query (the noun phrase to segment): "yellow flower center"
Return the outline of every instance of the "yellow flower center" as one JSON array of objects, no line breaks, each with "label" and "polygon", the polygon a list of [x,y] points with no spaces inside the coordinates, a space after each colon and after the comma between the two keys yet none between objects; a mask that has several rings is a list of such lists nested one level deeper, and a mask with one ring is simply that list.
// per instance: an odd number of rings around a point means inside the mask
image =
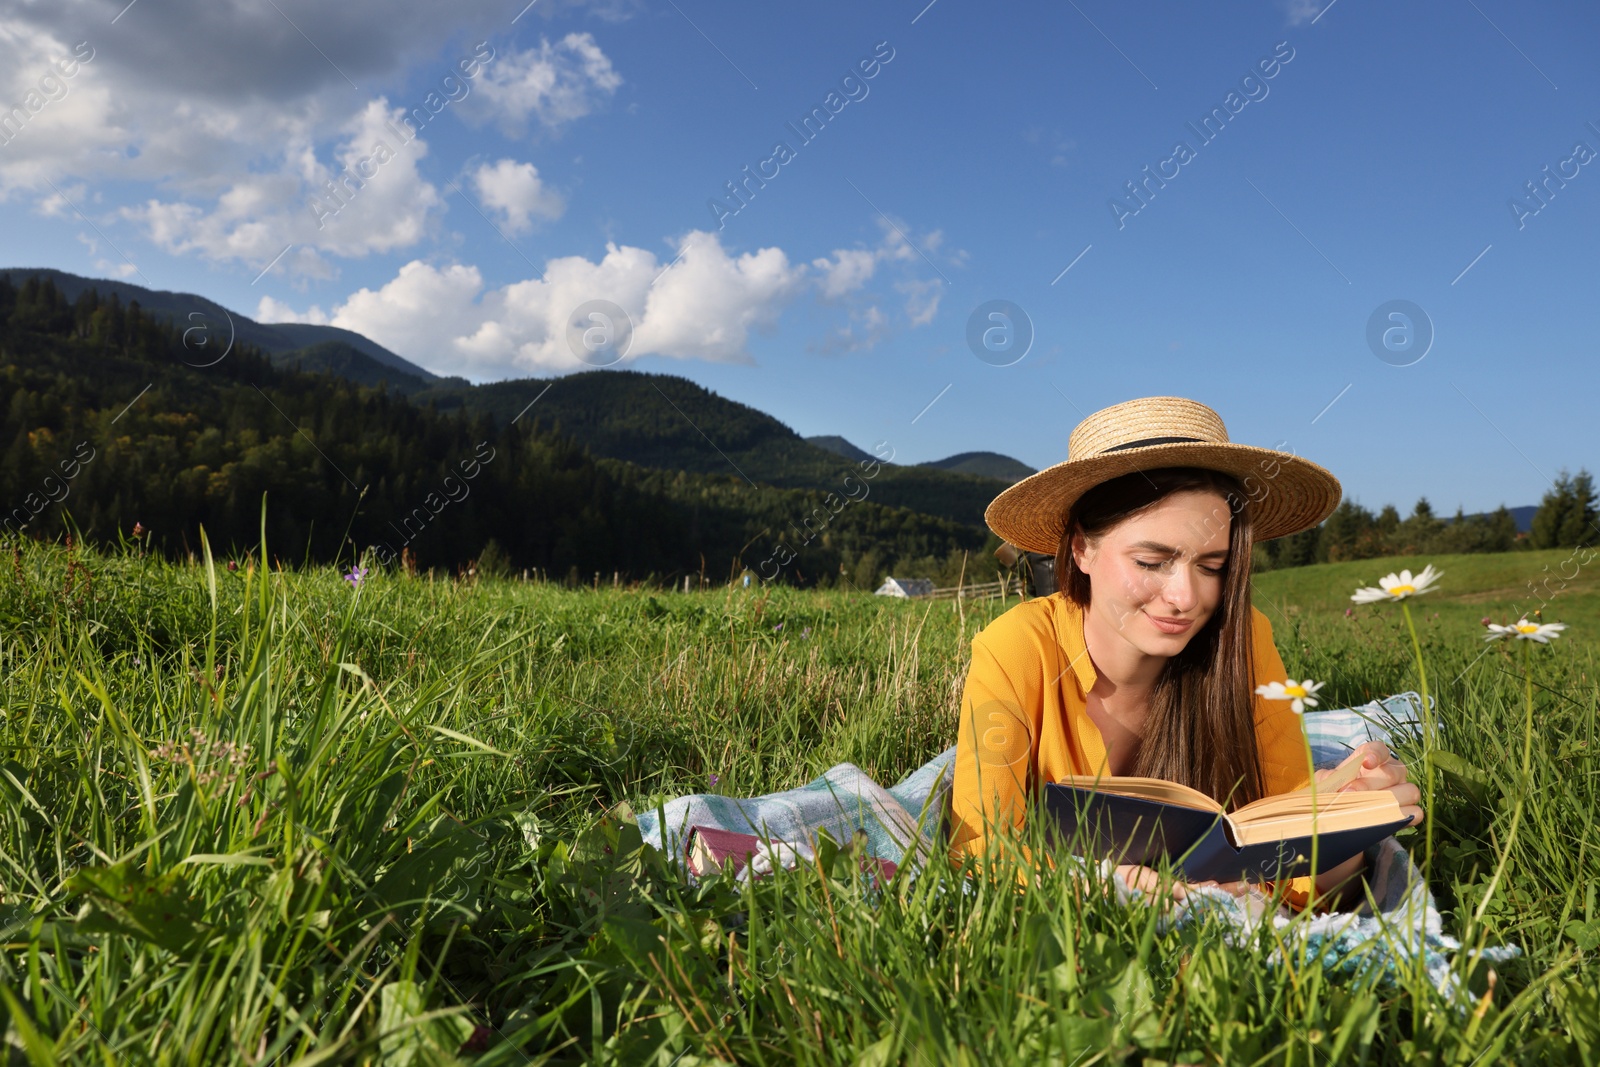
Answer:
[{"label": "yellow flower center", "polygon": [[1302,698],[1307,695],[1307,691],[1303,686],[1297,685],[1285,685],[1285,692],[1288,696],[1296,698]]},{"label": "yellow flower center", "polygon": [[1399,596],[1414,593],[1415,589],[1414,585],[1406,584],[1400,584],[1389,587],[1388,592],[1391,596]]},{"label": "yellow flower center", "polygon": [[1516,624],[1516,628],[1519,633],[1535,633],[1539,629],[1538,625],[1529,623]]}]

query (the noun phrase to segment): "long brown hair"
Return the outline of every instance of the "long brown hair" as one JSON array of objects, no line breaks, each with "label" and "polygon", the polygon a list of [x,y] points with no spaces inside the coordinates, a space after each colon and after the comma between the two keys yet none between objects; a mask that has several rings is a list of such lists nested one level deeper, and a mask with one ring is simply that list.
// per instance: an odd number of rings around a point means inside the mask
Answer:
[{"label": "long brown hair", "polygon": [[1179,782],[1212,796],[1231,809],[1262,797],[1264,787],[1255,730],[1251,595],[1249,576],[1253,546],[1250,512],[1243,487],[1228,474],[1197,468],[1172,467],[1137,472],[1111,479],[1090,489],[1069,508],[1054,565],[1059,587],[1072,601],[1087,611],[1091,593],[1089,576],[1077,567],[1070,547],[1076,533],[1095,539],[1126,519],[1178,491],[1216,491],[1227,503],[1227,513],[1214,512],[1207,523],[1229,523],[1229,553],[1224,569],[1222,594],[1217,609],[1181,652],[1167,659],[1153,688],[1133,774]]}]

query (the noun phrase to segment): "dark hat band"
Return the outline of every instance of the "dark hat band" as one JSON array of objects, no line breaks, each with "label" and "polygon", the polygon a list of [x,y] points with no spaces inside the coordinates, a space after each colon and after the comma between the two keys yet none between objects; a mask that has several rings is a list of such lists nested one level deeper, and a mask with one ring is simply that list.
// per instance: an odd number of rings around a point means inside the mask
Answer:
[{"label": "dark hat band", "polygon": [[1103,450],[1100,454],[1107,454],[1113,452],[1135,448],[1173,443],[1196,443],[1202,440],[1198,438],[1179,436],[1165,436],[1159,437],[1142,439],[1114,446]]}]

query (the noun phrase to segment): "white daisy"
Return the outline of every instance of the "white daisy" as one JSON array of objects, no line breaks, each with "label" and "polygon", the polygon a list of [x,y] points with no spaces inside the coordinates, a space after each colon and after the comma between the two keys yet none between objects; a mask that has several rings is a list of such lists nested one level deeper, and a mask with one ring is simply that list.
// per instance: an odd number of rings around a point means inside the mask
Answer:
[{"label": "white daisy", "polygon": [[1379,580],[1379,587],[1361,587],[1351,596],[1352,601],[1363,604],[1368,603],[1397,601],[1431,591],[1433,585],[1442,574],[1429,564],[1415,578],[1409,569],[1387,575]]},{"label": "white daisy", "polygon": [[1551,639],[1560,636],[1560,632],[1566,628],[1565,623],[1535,624],[1524,617],[1516,623],[1509,625],[1488,624],[1489,633],[1485,640],[1497,640],[1503,638],[1509,638],[1517,640],[1532,640],[1542,644],[1548,644]]},{"label": "white daisy", "polygon": [[1307,679],[1297,683],[1291,679],[1286,682],[1275,682],[1256,686],[1255,693],[1268,699],[1279,700],[1292,700],[1292,710],[1297,713],[1302,713],[1306,707],[1315,707],[1319,703],[1314,694],[1326,683]]}]

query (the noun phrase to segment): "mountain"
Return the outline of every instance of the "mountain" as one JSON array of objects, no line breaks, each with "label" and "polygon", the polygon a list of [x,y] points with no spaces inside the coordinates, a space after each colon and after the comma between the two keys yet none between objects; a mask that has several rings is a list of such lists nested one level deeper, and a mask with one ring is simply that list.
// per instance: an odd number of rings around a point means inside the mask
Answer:
[{"label": "mountain", "polygon": [[[420,407],[432,407],[442,414],[486,415],[503,427],[515,421],[558,430],[593,456],[665,471],[732,476],[746,483],[864,500],[962,524],[987,536],[983,510],[1014,478],[987,474],[984,462],[945,471],[936,465],[895,464],[893,441],[872,454],[838,438],[835,447],[819,447],[777,419],[678,376],[612,368],[543,379],[521,379],[475,385],[460,377],[441,378],[350,330],[304,324],[261,324],[195,294],[156,291],[124,282],[86,278],[51,269],[6,269],[15,288],[32,275],[51,282],[70,304],[88,289],[138,305],[149,317],[172,322],[180,331],[198,326],[216,330],[231,321],[236,342],[262,349],[275,366],[331,375],[370,387],[381,383]],[[1022,467],[1004,457],[980,452],[940,462],[955,463],[977,456]],[[854,451],[841,455],[837,443]]]},{"label": "mountain", "polygon": [[325,340],[306,347],[270,355],[271,362],[276,366],[307,373],[324,373],[361,385],[374,387],[384,383],[391,391],[410,396],[427,388],[438,378],[425,379],[380,362],[356,347],[339,340]]},{"label": "mountain", "polygon": [[1003,480],[1010,484],[1036,473],[1034,469],[1010,457],[992,452],[980,451],[957,454],[942,460],[924,462],[921,466]]},{"label": "mountain", "polygon": [[[1034,469],[1008,456],[991,452],[968,452],[951,456],[945,459],[920,463],[915,466],[1006,481],[1009,485],[1034,473]],[[855,462],[873,457],[841,436],[833,435],[817,435],[804,438],[807,442]]]},{"label": "mountain", "polygon": [[818,447],[834,453],[854,462],[858,462],[874,458],[868,453],[860,449],[841,436],[833,435],[815,435],[804,438],[806,441]]},{"label": "mountain", "polygon": [[[389,368],[421,383],[465,379],[446,379],[412,363],[356,332],[333,326],[289,323],[262,324],[196,294],[154,290],[122,281],[84,277],[49,268],[7,268],[13,287],[19,287],[31,275],[50,280],[70,303],[86,290],[97,290],[103,298],[115,294],[124,305],[136,300],[147,315],[171,321],[181,329],[197,327],[218,331],[218,343],[224,343],[222,330],[232,322],[234,342],[256,346],[270,355],[275,363],[283,363],[283,357],[296,356],[310,370],[320,361],[344,362],[362,384],[376,384],[377,371],[352,357],[358,354],[377,368]],[[349,351],[335,358],[328,352],[310,355],[305,351],[331,342],[343,345]],[[390,383],[398,387],[400,378]]]},{"label": "mountain", "polygon": [[[395,390],[374,390],[345,379],[347,372],[398,374],[335,340],[299,350],[292,363],[316,362],[316,375],[275,363],[252,343],[238,343],[227,358],[198,367],[181,323],[92,290],[69,302],[50,280],[30,275],[18,288],[0,271],[0,497],[0,536],[58,539],[67,534],[111,546],[139,524],[143,548],[179,556],[197,550],[201,529],[215,552],[236,559],[264,536],[275,557],[306,562],[345,562],[352,548],[385,563],[454,569],[475,560],[485,573],[534,568],[571,585],[598,582],[601,574],[678,581],[693,573],[717,582],[748,571],[801,584],[873,590],[885,573],[956,575],[965,560],[992,547],[992,534],[972,526],[884,504],[874,489],[890,467],[830,472],[830,483],[851,500],[827,499],[821,485],[779,489],[721,468],[703,473],[647,467],[595,454],[571,437],[523,420],[415,402]],[[616,377],[616,385],[670,394],[698,415],[703,429],[732,444],[750,444],[714,421],[705,393],[678,379],[636,374]],[[783,438],[761,413],[744,408],[746,436]],[[28,612],[43,611],[50,591],[27,585]],[[603,406],[610,375],[588,388]],[[628,419],[609,426],[626,443]]]},{"label": "mountain", "polygon": [[[1522,534],[1531,531],[1533,517],[1539,508],[1535,505],[1528,505],[1508,508],[1516,524],[1517,531]],[[1492,516],[1492,512],[1484,512],[1466,516],[1467,519],[1486,519]],[[1446,516],[1444,521],[1449,522],[1453,521],[1453,517]]]},{"label": "mountain", "polygon": [[[679,376],[612,368],[584,372],[551,379],[523,379],[474,386],[442,381],[410,396],[413,403],[492,416],[501,426],[516,419],[554,428],[589,448],[594,455],[667,470],[730,475],[751,483],[853,496],[958,522],[986,532],[982,512],[1009,481],[967,473],[893,463],[894,443],[886,440],[876,454],[855,448],[852,458],[815,444],[766,413],[727,398]],[[874,459],[882,460],[876,467],[860,465]]]}]

